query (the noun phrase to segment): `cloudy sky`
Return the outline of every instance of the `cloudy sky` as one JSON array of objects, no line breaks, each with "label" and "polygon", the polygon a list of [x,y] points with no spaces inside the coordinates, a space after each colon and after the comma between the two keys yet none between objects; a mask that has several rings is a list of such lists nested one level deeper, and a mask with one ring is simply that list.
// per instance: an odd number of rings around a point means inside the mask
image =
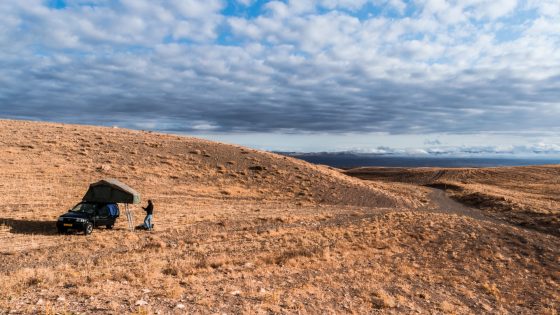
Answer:
[{"label": "cloudy sky", "polygon": [[270,1],[248,0],[18,0],[0,2],[0,118],[41,120],[126,127],[195,135],[272,150],[315,151],[356,150],[366,152],[471,152],[518,154],[560,154],[560,1],[556,0],[356,0]]}]

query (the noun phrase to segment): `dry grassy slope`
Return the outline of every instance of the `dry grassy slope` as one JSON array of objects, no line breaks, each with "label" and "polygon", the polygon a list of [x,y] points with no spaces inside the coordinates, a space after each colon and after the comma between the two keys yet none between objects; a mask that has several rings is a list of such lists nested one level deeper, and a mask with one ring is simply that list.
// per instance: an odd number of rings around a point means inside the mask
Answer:
[{"label": "dry grassy slope", "polygon": [[467,204],[490,211],[496,216],[514,223],[528,226],[556,234],[560,234],[560,165],[547,165],[545,166],[508,167],[484,168],[374,168],[368,167],[358,168],[346,171],[346,174],[360,178],[378,181],[397,182],[421,185],[426,185],[446,189],[452,197]]},{"label": "dry grassy slope", "polygon": [[153,198],[159,206],[170,211],[179,211],[185,204],[185,200],[202,199],[241,202],[245,201],[286,202],[312,203],[391,207],[411,204],[407,199],[385,190],[382,185],[369,185],[324,167],[316,166],[294,159],[264,152],[192,138],[121,129],[18,121],[0,121],[0,167],[3,171],[0,177],[1,212],[10,216],[16,213],[22,216],[31,208],[37,210],[35,216],[44,212],[46,208],[60,211],[61,207],[70,207],[81,198],[89,183],[105,177],[118,178],[138,190],[146,198]]},{"label": "dry grassy slope", "polygon": [[[444,214],[410,211],[410,206],[418,205],[422,190],[406,184],[366,184],[326,168],[267,153],[189,138],[118,129],[11,121],[0,121],[0,313],[33,314],[38,313],[137,314],[232,313],[264,314],[277,313],[452,313],[461,314],[502,313],[557,314],[560,288],[560,254],[557,237],[505,225]],[[156,230],[151,232],[127,232],[125,220],[120,220],[114,230],[98,229],[90,236],[56,234],[52,220],[82,197],[89,183],[103,177],[117,177],[156,201]],[[138,216],[143,213],[136,205],[133,210]]]},{"label": "dry grassy slope", "polygon": [[[438,214],[405,212],[384,214],[358,211],[344,214],[345,218],[331,215],[312,218],[299,214],[297,222],[292,223],[255,221],[249,218],[233,219],[224,225],[206,222],[190,225],[185,229],[146,234],[117,231],[97,232],[86,238],[64,236],[61,242],[68,243],[69,238],[81,240],[72,247],[73,255],[62,249],[40,248],[32,252],[0,257],[3,268],[0,279],[0,313],[15,310],[20,313],[35,313],[39,310],[49,313],[83,312],[87,314],[122,314],[134,311],[138,314],[226,313],[231,314],[372,314],[556,314],[559,307],[560,277],[559,253],[556,238],[550,236],[538,237],[535,233],[476,221],[471,219]],[[145,301],[147,305],[139,305],[137,301]]]}]

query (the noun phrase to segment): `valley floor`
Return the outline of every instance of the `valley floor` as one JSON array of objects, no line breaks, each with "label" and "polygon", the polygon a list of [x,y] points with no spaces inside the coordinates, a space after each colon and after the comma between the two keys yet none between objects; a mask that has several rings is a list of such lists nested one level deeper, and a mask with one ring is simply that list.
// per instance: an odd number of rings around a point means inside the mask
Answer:
[{"label": "valley floor", "polygon": [[[386,313],[524,313],[555,314],[559,307],[560,252],[557,237],[509,226],[458,215],[424,211],[338,206],[297,207],[280,204],[247,204],[224,207],[207,202],[205,206],[208,219],[198,220],[196,210],[186,211],[190,218],[178,219],[174,225],[151,232],[129,232],[123,219],[114,230],[96,229],[92,235],[54,235],[54,228],[46,223],[43,232],[33,234],[4,227],[1,244],[0,307],[5,313],[128,313],[318,313],[366,313],[376,309]],[[229,211],[243,215],[223,215]]]}]

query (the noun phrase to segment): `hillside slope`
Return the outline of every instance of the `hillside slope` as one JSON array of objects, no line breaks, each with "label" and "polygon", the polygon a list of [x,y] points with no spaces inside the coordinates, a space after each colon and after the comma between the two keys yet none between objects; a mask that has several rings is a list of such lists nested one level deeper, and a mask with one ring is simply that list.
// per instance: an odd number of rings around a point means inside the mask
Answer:
[{"label": "hillside slope", "polygon": [[[560,281],[560,250],[557,237],[505,224],[478,220],[442,211],[437,213],[426,210],[426,189],[407,184],[360,180],[346,176],[335,170],[264,152],[191,138],[122,129],[16,121],[0,121],[0,274],[0,313],[33,314],[37,313],[136,314],[233,313],[264,314],[369,313],[404,314],[417,313],[482,314],[507,313],[556,314],[559,307]],[[114,229],[97,228],[92,235],[57,235],[54,223],[56,217],[81,199],[89,183],[106,177],[118,178],[138,190],[144,201],[149,198],[155,201],[155,231],[128,231],[125,218],[120,218]],[[131,207],[138,224],[143,214],[138,205]]]},{"label": "hillside slope", "polygon": [[386,207],[412,206],[413,200],[384,190],[383,185],[367,184],[324,167],[316,166],[295,159],[241,147],[216,143],[199,139],[112,128],[27,122],[23,121],[0,121],[0,165],[3,171],[0,175],[0,211],[8,218],[52,220],[62,211],[80,201],[89,184],[103,178],[117,178],[142,193],[144,200],[153,199],[160,208],[160,221],[167,218],[162,213],[181,213],[185,206],[194,208],[206,202],[234,203],[281,203],[346,205]]}]

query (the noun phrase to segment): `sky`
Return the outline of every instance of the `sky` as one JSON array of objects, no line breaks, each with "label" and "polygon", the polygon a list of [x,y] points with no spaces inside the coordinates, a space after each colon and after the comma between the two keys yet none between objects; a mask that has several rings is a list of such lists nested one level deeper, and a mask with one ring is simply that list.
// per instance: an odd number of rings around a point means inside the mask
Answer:
[{"label": "sky", "polygon": [[113,126],[191,135],[268,150],[297,151],[352,151],[385,154],[452,154],[560,155],[560,0],[335,0],[291,1],[232,0],[19,0],[0,2],[0,118],[35,120]]}]

